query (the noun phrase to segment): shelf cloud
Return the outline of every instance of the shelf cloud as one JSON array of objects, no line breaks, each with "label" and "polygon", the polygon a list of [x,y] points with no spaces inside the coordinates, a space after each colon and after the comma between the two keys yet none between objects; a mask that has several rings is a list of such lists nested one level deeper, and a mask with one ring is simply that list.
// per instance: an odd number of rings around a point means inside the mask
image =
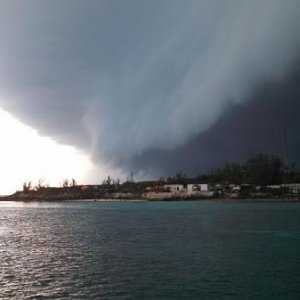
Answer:
[{"label": "shelf cloud", "polygon": [[[249,152],[242,147],[235,146],[235,150],[225,149],[229,154],[220,153],[212,148],[217,144],[208,141],[209,137],[220,141],[225,138],[230,140],[232,132],[229,128],[241,126],[241,119],[237,116],[248,116],[242,109],[249,109],[249,113],[261,112],[265,107],[271,121],[273,107],[282,107],[291,100],[297,106],[298,100],[283,99],[288,93],[282,93],[266,106],[262,91],[267,87],[269,94],[276,83],[282,88],[292,77],[294,88],[299,77],[291,76],[298,71],[300,47],[300,4],[299,0],[205,1],[154,0],[102,1],[53,0],[48,2],[33,0],[24,1],[0,0],[0,106],[15,115],[22,121],[38,130],[40,134],[50,136],[59,142],[76,146],[90,154],[96,164],[106,163],[114,167],[134,168],[136,172],[151,169],[173,171],[168,165],[176,164],[180,151],[192,154],[186,159],[195,160],[200,155],[207,158],[206,162],[214,162],[241,157]],[[274,151],[273,143],[265,144],[260,138],[254,150]],[[260,120],[261,127],[276,123],[276,117],[273,123]],[[243,143],[242,135],[237,134],[235,144]],[[257,126],[249,126],[254,129],[247,132],[252,137]],[[188,152],[189,144],[194,149],[202,150]],[[226,123],[229,127],[217,125]]]}]

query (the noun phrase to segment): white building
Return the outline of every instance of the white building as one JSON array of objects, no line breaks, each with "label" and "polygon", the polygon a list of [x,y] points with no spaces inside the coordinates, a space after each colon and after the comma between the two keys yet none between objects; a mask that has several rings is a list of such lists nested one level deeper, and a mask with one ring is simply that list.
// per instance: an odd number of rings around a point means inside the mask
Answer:
[{"label": "white building", "polygon": [[164,185],[164,187],[165,189],[170,191],[171,192],[180,192],[184,190],[184,185],[180,184],[172,184],[168,185]]},{"label": "white building", "polygon": [[282,184],[281,186],[289,191],[289,193],[296,194],[300,194],[300,184],[298,183],[293,183],[291,184]]},{"label": "white building", "polygon": [[267,188],[273,190],[277,190],[281,189],[281,185],[267,185]]},{"label": "white building", "polygon": [[209,191],[209,185],[207,184],[188,184],[187,187],[187,191],[189,192],[193,192],[198,191],[205,192]]}]

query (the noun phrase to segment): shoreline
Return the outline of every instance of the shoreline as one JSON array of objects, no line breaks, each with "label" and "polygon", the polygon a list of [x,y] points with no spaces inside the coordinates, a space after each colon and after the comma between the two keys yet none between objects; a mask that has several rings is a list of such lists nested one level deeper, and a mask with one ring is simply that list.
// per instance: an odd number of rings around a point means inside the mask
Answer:
[{"label": "shoreline", "polygon": [[239,198],[235,199],[225,198],[194,198],[186,199],[188,198],[160,199],[145,199],[141,198],[131,199],[126,198],[122,199],[106,198],[105,199],[101,198],[72,199],[21,199],[6,197],[1,197],[0,202],[20,202],[24,203],[37,202],[41,203],[62,202],[95,202],[99,203],[122,202],[134,202],[138,203],[143,202],[150,202],[148,203],[155,202],[201,202],[206,201],[204,202],[225,203],[300,203],[300,198]]}]

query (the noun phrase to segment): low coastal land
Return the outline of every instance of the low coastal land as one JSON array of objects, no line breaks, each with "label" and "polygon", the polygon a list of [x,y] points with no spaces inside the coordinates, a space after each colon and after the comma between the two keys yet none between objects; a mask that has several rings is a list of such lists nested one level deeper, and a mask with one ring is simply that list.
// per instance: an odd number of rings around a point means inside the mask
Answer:
[{"label": "low coastal land", "polygon": [[204,184],[196,184],[191,187],[178,184],[168,185],[158,185],[142,183],[132,183],[125,185],[82,185],[66,187],[43,187],[36,190],[22,191],[18,191],[12,195],[0,197],[0,201],[20,201],[24,202],[31,201],[68,201],[72,200],[91,201],[134,201],[138,200],[145,201],[176,201],[199,200],[206,200],[229,201],[234,202],[238,201],[265,202],[276,202],[285,201],[300,202],[300,194],[291,192],[287,187],[276,186],[260,188],[260,190],[255,186],[245,185],[215,186]]},{"label": "low coastal land", "polygon": [[0,197],[0,201],[53,201],[76,200],[107,200],[114,201],[133,200],[156,201],[195,200],[209,199],[214,200],[238,201],[242,200],[255,201],[300,201],[300,172],[298,172],[292,167],[288,167],[277,157],[273,155],[262,154],[258,154],[241,164],[232,163],[193,178],[188,178],[185,174],[180,171],[173,176],[150,181],[135,181],[132,174],[125,182],[121,183],[119,179],[115,179],[109,176],[100,184],[78,185],[75,179],[69,180],[65,179],[61,187],[50,187],[41,180],[40,180],[36,186],[32,186],[31,181],[24,182],[22,191],[18,191],[12,195]]}]

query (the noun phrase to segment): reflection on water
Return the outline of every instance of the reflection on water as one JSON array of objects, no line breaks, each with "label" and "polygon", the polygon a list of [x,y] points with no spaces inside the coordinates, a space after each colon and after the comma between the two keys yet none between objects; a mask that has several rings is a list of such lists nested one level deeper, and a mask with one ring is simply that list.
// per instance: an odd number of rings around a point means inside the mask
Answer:
[{"label": "reflection on water", "polygon": [[251,204],[241,203],[220,203],[200,201],[196,202],[115,203],[79,202],[49,203],[26,203],[0,202],[0,299],[209,299],[300,299],[300,204],[296,203]]}]

